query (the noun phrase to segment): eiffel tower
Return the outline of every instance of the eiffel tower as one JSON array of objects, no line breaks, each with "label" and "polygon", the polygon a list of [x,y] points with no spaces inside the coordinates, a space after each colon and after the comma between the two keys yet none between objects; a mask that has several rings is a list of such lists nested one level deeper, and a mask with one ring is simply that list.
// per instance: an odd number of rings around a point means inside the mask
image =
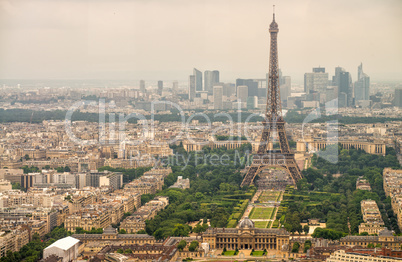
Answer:
[{"label": "eiffel tower", "polygon": [[[256,154],[253,155],[253,160],[241,184],[242,187],[251,184],[254,180],[256,175],[263,170],[272,167],[280,167],[287,170],[295,186],[298,180],[302,178],[302,176],[299,168],[295,161],[294,154],[290,152],[285,129],[285,122],[282,113],[280,94],[278,67],[277,37],[279,29],[278,25],[275,21],[275,11],[273,14],[273,20],[269,28],[270,35],[271,39],[270,44],[270,52],[269,73],[266,110],[265,116],[263,122],[263,130],[259,146]],[[279,140],[280,149],[278,150],[268,148],[269,140],[276,134]]]}]

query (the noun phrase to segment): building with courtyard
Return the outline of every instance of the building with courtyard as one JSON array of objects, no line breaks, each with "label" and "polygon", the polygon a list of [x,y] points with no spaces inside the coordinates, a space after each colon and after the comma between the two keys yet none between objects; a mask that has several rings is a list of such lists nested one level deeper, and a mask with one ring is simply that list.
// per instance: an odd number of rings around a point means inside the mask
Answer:
[{"label": "building with courtyard", "polygon": [[289,240],[290,236],[289,232],[282,228],[278,229],[265,228],[265,229],[256,228],[253,221],[246,217],[239,222],[238,228],[208,228],[203,234],[203,242],[208,243],[211,249],[221,249],[225,248],[229,250],[242,249],[266,250],[287,251],[289,247]]}]

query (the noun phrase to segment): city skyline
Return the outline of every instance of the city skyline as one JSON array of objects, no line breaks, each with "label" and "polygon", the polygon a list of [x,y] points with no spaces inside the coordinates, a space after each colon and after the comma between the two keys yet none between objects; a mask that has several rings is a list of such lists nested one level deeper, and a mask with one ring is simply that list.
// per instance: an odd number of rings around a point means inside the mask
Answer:
[{"label": "city skyline", "polygon": [[281,55],[280,68],[297,83],[302,83],[304,74],[313,67],[324,66],[331,77],[334,73],[334,67],[341,66],[351,73],[353,81],[357,80],[357,66],[362,62],[372,81],[400,81],[402,69],[402,38],[399,33],[402,19],[400,2],[390,1],[384,4],[376,1],[338,2],[323,1],[305,2],[288,1],[280,3],[256,1],[254,6],[235,0],[229,7],[222,2],[205,1],[201,3],[172,1],[167,4],[158,0],[146,3],[122,1],[118,4],[107,1],[95,4],[88,2],[9,1],[1,0],[0,5],[1,23],[0,34],[4,40],[0,46],[0,79],[119,79],[174,80],[185,81],[194,67],[202,70],[215,69],[221,72],[221,81],[226,82],[239,78],[261,78],[268,70],[268,51],[266,47],[272,5],[276,4],[277,19],[281,26],[279,46]]}]

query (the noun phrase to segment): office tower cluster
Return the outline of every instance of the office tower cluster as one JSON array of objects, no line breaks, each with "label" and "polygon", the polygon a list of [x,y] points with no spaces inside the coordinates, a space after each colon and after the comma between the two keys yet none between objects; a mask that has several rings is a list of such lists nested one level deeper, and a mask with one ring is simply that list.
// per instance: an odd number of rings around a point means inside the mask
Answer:
[{"label": "office tower cluster", "polygon": [[[267,78],[259,79],[236,79],[236,90],[237,102],[240,103],[242,108],[254,109],[258,107],[258,105],[264,105],[266,102],[267,91],[268,85],[268,73]],[[291,76],[283,76],[281,71],[279,68],[279,80],[281,97],[282,103],[286,104],[288,99],[291,95]]]},{"label": "office tower cluster", "polygon": [[[227,109],[240,108],[255,109],[259,107],[259,105],[264,105],[266,101],[268,83],[267,79],[268,75],[264,78],[258,79],[249,79],[237,78],[235,84],[220,82],[220,75],[218,70],[208,70],[204,71],[204,79],[201,71],[195,68],[193,70],[193,74],[189,76],[188,89],[188,95],[191,105],[197,107],[210,103],[211,105],[210,109]],[[282,101],[286,104],[287,99],[291,96],[291,80],[290,76],[283,76],[279,69],[279,77]]]},{"label": "office tower cluster", "polygon": [[301,99],[302,107],[316,107],[334,99],[338,99],[338,106],[341,107],[357,106],[366,107],[370,106],[370,77],[363,72],[363,66],[361,63],[358,67],[358,74],[357,81],[353,84],[351,74],[341,67],[335,67],[335,73],[331,80],[328,79],[328,74],[323,67],[313,68],[312,72],[305,73],[304,78],[304,85],[305,97]]},{"label": "office tower cluster", "polygon": [[209,95],[213,95],[214,89],[214,85],[219,84],[219,71],[215,70],[211,71],[208,70],[204,72],[204,82],[203,84],[203,79],[202,72],[194,67],[193,72],[193,74],[189,76],[189,93],[188,91],[190,101],[194,101],[196,97],[201,97],[203,98],[208,96]]},{"label": "office tower cluster", "polygon": [[[225,83],[220,80],[220,72],[217,70],[208,70],[202,71],[194,67],[192,73],[189,77],[188,82],[188,91],[180,89],[178,81],[173,81],[171,87],[164,86],[164,82],[160,80],[157,84],[156,92],[153,93],[146,89],[146,84],[144,80],[140,80],[140,85],[139,94],[149,100],[172,94],[178,102],[183,99],[186,101],[184,107],[195,109],[229,110],[238,108],[245,109],[263,109],[266,102],[269,79],[267,73],[265,78],[237,78],[234,83]],[[312,71],[304,74],[304,92],[300,93],[292,93],[292,84],[290,76],[283,75],[281,70],[278,68],[279,92],[280,90],[281,103],[284,108],[316,108],[336,99],[338,107],[372,107],[376,102],[376,97],[370,95],[370,77],[363,70],[363,64],[358,65],[357,80],[353,83],[351,73],[339,66],[335,68],[334,76],[330,76],[325,67],[320,66],[312,68]],[[395,90],[394,105],[398,106],[401,104],[400,89]],[[149,107],[147,101],[137,101],[136,108],[141,109],[145,109]],[[158,110],[166,110],[166,108],[162,108]],[[145,102],[146,107],[142,106]],[[185,98],[188,94],[188,100]]]}]

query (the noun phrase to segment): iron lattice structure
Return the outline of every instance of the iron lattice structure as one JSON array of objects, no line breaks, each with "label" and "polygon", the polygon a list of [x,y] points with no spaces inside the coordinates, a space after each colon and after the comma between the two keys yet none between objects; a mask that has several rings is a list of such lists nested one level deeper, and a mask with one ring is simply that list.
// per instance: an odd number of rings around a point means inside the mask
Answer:
[{"label": "iron lattice structure", "polygon": [[[270,50],[269,73],[267,97],[267,103],[265,117],[263,124],[263,129],[259,146],[256,154],[253,155],[253,161],[242,181],[241,186],[250,185],[254,180],[257,174],[266,168],[275,167],[281,167],[287,170],[295,186],[298,180],[302,178],[300,170],[295,160],[294,155],[290,151],[285,128],[285,122],[282,113],[280,94],[278,67],[277,35],[279,30],[278,25],[275,21],[275,12],[269,29],[270,35]],[[280,148],[279,150],[269,149],[268,147],[271,136],[277,135]]]}]

